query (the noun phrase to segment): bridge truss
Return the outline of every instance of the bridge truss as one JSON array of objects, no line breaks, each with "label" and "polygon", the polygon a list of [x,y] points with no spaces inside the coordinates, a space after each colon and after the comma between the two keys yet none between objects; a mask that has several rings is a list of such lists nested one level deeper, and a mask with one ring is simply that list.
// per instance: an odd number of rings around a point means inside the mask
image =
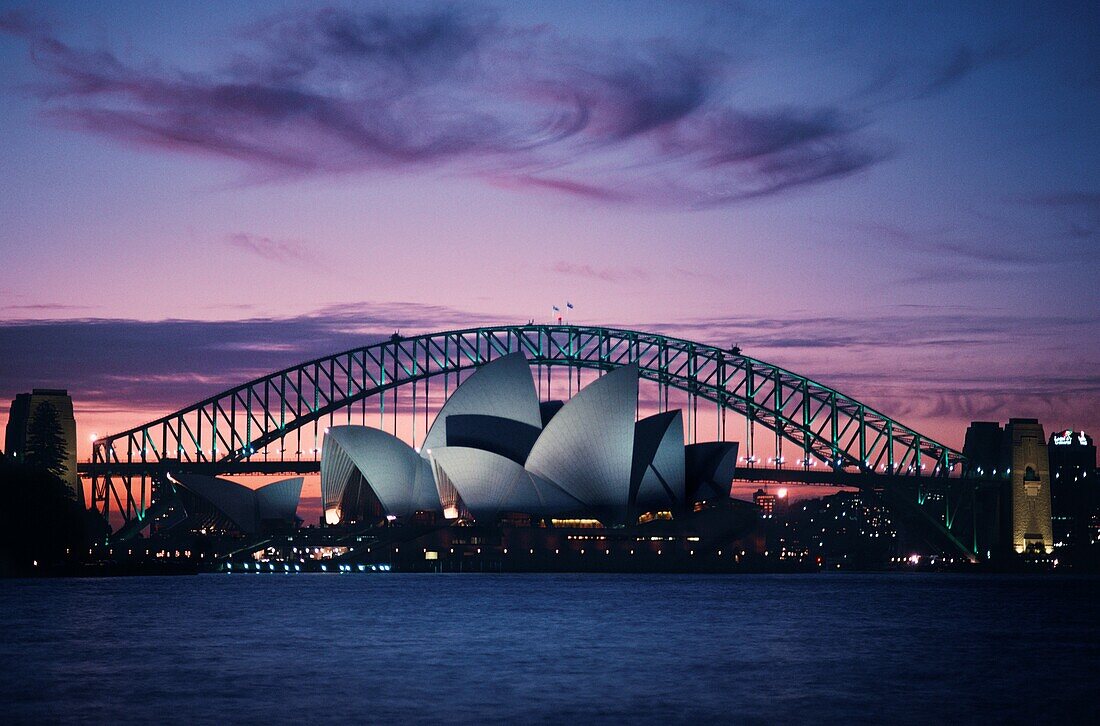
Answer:
[{"label": "bridge truss", "polygon": [[[891,475],[886,477],[946,477],[962,460],[962,454],[831,388],[787,370],[727,349],[654,333],[593,326],[527,324],[484,327],[392,338],[297,365],[239,385],[162,418],[94,442],[90,467],[92,504],[106,519],[112,510],[126,522],[143,519],[151,502],[153,477],[166,466],[183,470],[190,467],[210,473],[248,471],[251,464],[268,471],[279,460],[290,464],[317,455],[324,426],[376,415],[381,428],[385,423],[387,398],[395,421],[400,406],[397,389],[411,387],[414,440],[420,391],[426,432],[431,385],[442,383],[444,398],[464,374],[500,356],[521,350],[537,370],[541,393],[544,370],[549,391],[552,369],[566,367],[570,389],[582,370],[603,371],[636,362],[642,379],[658,384],[658,408],[668,409],[670,388],[687,394],[686,429],[690,438],[697,437],[699,400],[715,405],[718,436],[726,438],[726,411],[744,418],[744,466],[823,466],[838,472]],[[759,426],[774,438],[774,457],[758,462],[753,452]]]}]

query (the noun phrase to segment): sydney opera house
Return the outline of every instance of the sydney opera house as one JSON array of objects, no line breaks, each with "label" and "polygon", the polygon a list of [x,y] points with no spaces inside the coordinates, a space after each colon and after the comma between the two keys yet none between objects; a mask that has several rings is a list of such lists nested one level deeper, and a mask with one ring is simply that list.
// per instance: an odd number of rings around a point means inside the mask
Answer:
[{"label": "sydney opera house", "polygon": [[521,516],[536,526],[583,522],[609,529],[655,520],[686,518],[710,503],[728,502],[737,456],[736,442],[708,442],[685,446],[682,413],[677,409],[638,419],[638,369],[629,365],[606,372],[567,401],[540,402],[526,357],[516,352],[483,365],[454,391],[439,412],[418,450],[380,429],[363,426],[334,426],[327,431],[322,445],[321,486],[326,525],[394,524],[438,521],[489,526]]},{"label": "sydney opera house", "polygon": [[255,489],[222,478],[190,474],[168,475],[172,490],[157,514],[155,524],[158,531],[186,530],[196,532],[235,532],[252,537],[292,531],[301,523],[296,514],[303,485],[303,477],[296,477],[277,481]]},{"label": "sydney opera house", "polygon": [[[376,427],[329,426],[322,441],[320,460],[322,519],[320,526],[303,527],[297,513],[304,478],[285,479],[254,489],[226,478],[167,471],[149,517],[156,546],[167,552],[200,550],[232,571],[385,571],[729,571],[749,549],[758,548],[754,505],[730,498],[739,444],[716,441],[685,445],[685,424],[679,409],[639,418],[639,370],[629,365],[606,371],[566,400],[541,400],[527,358],[516,352],[483,364],[450,393],[418,448]],[[137,528],[118,539],[136,536]]]}]

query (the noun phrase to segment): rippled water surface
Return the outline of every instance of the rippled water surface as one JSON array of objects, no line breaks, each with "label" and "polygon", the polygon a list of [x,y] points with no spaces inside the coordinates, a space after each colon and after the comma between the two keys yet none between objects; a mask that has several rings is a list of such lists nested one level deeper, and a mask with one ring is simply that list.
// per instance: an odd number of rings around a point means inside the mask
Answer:
[{"label": "rippled water surface", "polygon": [[209,575],[195,577],[1,581],[0,696],[6,721],[290,722],[332,721],[453,722],[629,722],[694,723],[703,719],[740,722],[1002,722],[1083,721],[1100,706],[1100,580],[1075,578],[924,575],[689,576],[565,575]]}]

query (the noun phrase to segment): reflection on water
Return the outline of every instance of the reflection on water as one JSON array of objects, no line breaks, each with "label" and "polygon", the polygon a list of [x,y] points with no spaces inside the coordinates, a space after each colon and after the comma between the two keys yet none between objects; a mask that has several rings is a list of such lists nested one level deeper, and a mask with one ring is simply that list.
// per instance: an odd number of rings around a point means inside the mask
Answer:
[{"label": "reflection on water", "polygon": [[930,575],[692,576],[560,575],[387,575],[208,576],[0,582],[0,609],[5,621],[0,642],[0,698],[7,720],[269,722],[392,720],[402,722],[595,722],[789,721],[926,722],[970,720],[981,712],[983,721],[1080,720],[1095,704],[1100,648],[1096,579]]}]

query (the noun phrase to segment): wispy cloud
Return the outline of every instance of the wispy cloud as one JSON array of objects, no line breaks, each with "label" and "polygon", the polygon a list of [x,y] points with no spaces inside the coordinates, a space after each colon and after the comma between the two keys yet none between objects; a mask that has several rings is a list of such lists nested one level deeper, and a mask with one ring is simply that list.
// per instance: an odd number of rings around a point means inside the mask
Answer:
[{"label": "wispy cloud", "polygon": [[622,267],[618,268],[602,267],[597,267],[587,264],[581,264],[564,261],[558,261],[552,267],[553,272],[563,275],[605,282],[615,283],[633,281],[644,281],[649,279],[649,275],[642,269],[634,267]]},{"label": "wispy cloud", "polygon": [[953,51],[934,66],[914,95],[918,97],[934,95],[954,86],[979,69],[998,62],[1017,59],[1029,52],[1033,46],[1022,42],[1005,40],[977,48],[967,45],[958,46]]},{"label": "wispy cloud", "polygon": [[269,237],[240,232],[229,235],[225,240],[229,246],[268,260],[283,263],[309,262],[310,258],[303,243],[291,240],[277,240]]},{"label": "wispy cloud", "polygon": [[645,327],[720,345],[739,344],[746,354],[783,366],[834,387],[910,425],[923,421],[935,421],[960,439],[966,422],[982,418],[1005,419],[1011,416],[1037,416],[1050,426],[1100,427],[1100,377],[1094,373],[1100,365],[1100,321],[1089,315],[1026,316],[1014,310],[1002,312],[956,306],[908,305],[879,313],[823,316],[798,310],[785,317],[724,316],[671,321]]},{"label": "wispy cloud", "polygon": [[997,280],[1078,264],[1091,264],[1095,257],[1092,241],[1100,227],[1100,217],[1094,220],[1075,214],[1068,220],[1054,209],[1086,209],[1091,200],[1087,194],[1010,199],[1015,204],[1041,205],[1048,208],[1049,213],[1037,214],[1033,210],[1021,215],[1017,209],[1010,209],[1005,213],[982,213],[972,210],[955,218],[951,223],[921,226],[875,220],[843,223],[854,231],[858,236],[874,243],[876,248],[889,250],[892,256],[903,255],[907,262],[899,267],[894,283],[921,286],[965,283],[980,280]]},{"label": "wispy cloud", "polygon": [[83,404],[173,410],[229,386],[301,361],[372,342],[400,330],[407,333],[462,327],[499,320],[480,314],[440,306],[393,302],[329,306],[305,315],[216,321],[180,320],[147,321],[123,319],[83,318],[0,322],[0,399],[10,399],[16,393],[35,386],[70,388]]},{"label": "wispy cloud", "polygon": [[[1100,322],[1089,316],[1021,316],[1018,312],[935,305],[915,308],[908,306],[868,315],[816,315],[809,311],[793,311],[785,317],[713,316],[624,326],[665,333],[720,346],[739,344],[747,354],[783,366],[834,387],[911,425],[923,420],[938,420],[960,437],[968,419],[1039,415],[1050,425],[1099,426],[1096,403],[1100,396],[1100,379],[1094,373],[1100,365]],[[0,322],[0,403],[33,386],[69,388],[84,410],[130,412],[135,422],[177,409],[236,384],[309,359],[381,340],[398,330],[408,334],[504,322],[498,317],[445,307],[396,302],[330,306],[305,315],[220,321],[79,319]]]},{"label": "wispy cloud", "polygon": [[77,128],[144,147],[232,159],[264,178],[443,168],[500,185],[563,193],[598,201],[705,207],[778,194],[859,172],[890,155],[889,149],[862,137],[862,123],[839,108],[776,107],[754,108],[734,104],[737,65],[725,53],[662,41],[603,44],[564,39],[549,28],[507,25],[493,14],[455,5],[421,11],[307,10],[278,16],[249,28],[225,65],[217,72],[174,71],[156,63],[131,63],[108,50],[75,48],[47,29],[8,14],[0,29],[27,38],[45,79],[40,90],[51,117]]},{"label": "wispy cloud", "polygon": [[988,244],[980,245],[972,245],[959,242],[935,242],[927,245],[926,249],[934,253],[975,262],[1008,265],[1029,265],[1042,264],[1049,259],[1038,253],[1017,248],[996,247]]},{"label": "wispy cloud", "polygon": [[949,91],[979,71],[988,67],[1022,58],[1032,51],[1037,44],[1035,40],[1013,37],[980,44],[957,44],[929,58],[915,59],[894,59],[879,63],[873,70],[871,80],[854,94],[855,98],[870,102],[872,106],[933,97]]},{"label": "wispy cloud", "polygon": [[90,309],[90,306],[61,303],[38,303],[34,304],[24,304],[0,306],[0,310],[30,312],[70,311],[86,310]]},{"label": "wispy cloud", "polygon": [[1078,191],[1068,191],[1028,197],[1023,200],[1027,203],[1038,206],[1081,209],[1087,211],[1095,211],[1100,212],[1100,192]]}]

